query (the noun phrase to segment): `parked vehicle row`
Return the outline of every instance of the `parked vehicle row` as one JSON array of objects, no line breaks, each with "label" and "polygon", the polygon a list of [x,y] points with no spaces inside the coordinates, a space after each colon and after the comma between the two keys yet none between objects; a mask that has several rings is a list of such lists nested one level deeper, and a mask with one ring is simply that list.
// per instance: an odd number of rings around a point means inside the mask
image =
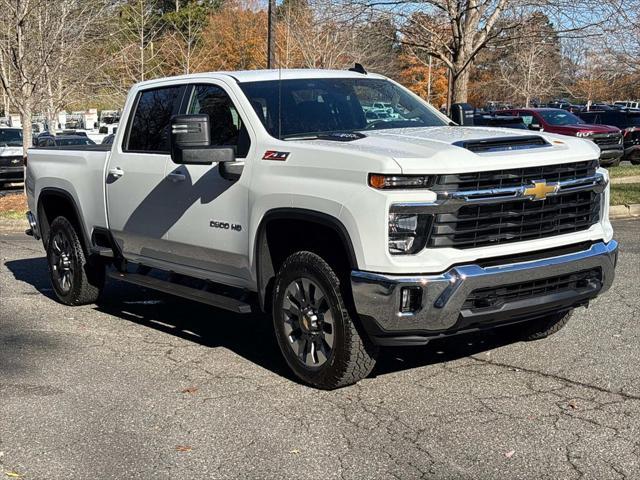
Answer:
[{"label": "parked vehicle row", "polygon": [[582,119],[568,111],[554,108],[532,108],[528,109],[516,109],[501,111],[500,114],[516,116],[522,119],[525,126],[531,130],[549,132],[592,140],[600,149],[600,161],[602,165],[611,166],[619,164],[624,152],[622,134],[619,128],[607,125],[592,123],[587,123]]}]

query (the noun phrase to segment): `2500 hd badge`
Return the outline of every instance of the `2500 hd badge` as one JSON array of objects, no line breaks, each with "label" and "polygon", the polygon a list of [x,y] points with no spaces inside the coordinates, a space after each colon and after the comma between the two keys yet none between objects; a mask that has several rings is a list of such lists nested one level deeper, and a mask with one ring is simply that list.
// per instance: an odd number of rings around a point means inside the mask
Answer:
[{"label": "2500 hd badge", "polygon": [[242,226],[238,224],[231,224],[227,222],[223,222],[215,221],[211,220],[213,221],[210,221],[210,227],[215,228],[228,230],[230,229],[238,232],[242,231]]}]

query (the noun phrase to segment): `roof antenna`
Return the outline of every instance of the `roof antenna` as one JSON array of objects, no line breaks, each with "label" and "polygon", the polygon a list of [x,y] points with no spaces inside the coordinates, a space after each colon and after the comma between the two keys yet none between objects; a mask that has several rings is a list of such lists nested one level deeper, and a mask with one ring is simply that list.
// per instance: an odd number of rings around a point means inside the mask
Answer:
[{"label": "roof antenna", "polygon": [[356,62],[354,66],[354,67],[347,69],[350,71],[366,75],[368,73],[367,72],[361,64]]}]

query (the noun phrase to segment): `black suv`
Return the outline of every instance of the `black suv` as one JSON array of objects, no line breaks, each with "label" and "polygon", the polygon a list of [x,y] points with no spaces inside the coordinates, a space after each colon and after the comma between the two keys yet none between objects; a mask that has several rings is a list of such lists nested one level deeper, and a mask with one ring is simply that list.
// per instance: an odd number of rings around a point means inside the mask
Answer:
[{"label": "black suv", "polygon": [[591,124],[601,124],[614,126],[620,128],[623,134],[624,150],[623,160],[627,160],[636,165],[640,164],[640,111],[593,110],[578,113],[579,117]]}]

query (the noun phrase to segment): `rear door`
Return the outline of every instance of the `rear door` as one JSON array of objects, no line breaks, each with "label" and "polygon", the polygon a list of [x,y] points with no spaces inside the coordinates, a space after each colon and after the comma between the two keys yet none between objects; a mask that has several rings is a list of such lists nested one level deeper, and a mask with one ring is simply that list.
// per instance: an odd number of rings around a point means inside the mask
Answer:
[{"label": "rear door", "polygon": [[111,230],[126,256],[132,260],[147,259],[166,260],[166,245],[167,233],[177,220],[171,213],[169,199],[173,186],[165,177],[165,170],[169,161],[170,117],[179,113],[186,87],[181,84],[140,90],[134,101],[127,121],[127,129],[118,145],[114,145],[108,166],[107,187],[107,212]]},{"label": "rear door", "polygon": [[[172,261],[181,266],[220,274],[207,277],[242,286],[250,276],[248,261],[248,199],[247,164],[240,179],[230,180],[222,177],[219,165],[178,165],[169,161],[167,175],[174,179],[167,185],[165,201],[169,204],[168,215],[174,220],[168,232],[169,247]],[[222,82],[192,85],[187,92],[185,114],[208,114],[210,122],[211,146],[230,146],[235,148],[237,160],[249,160],[255,147],[243,113],[237,107],[237,102]]]}]

